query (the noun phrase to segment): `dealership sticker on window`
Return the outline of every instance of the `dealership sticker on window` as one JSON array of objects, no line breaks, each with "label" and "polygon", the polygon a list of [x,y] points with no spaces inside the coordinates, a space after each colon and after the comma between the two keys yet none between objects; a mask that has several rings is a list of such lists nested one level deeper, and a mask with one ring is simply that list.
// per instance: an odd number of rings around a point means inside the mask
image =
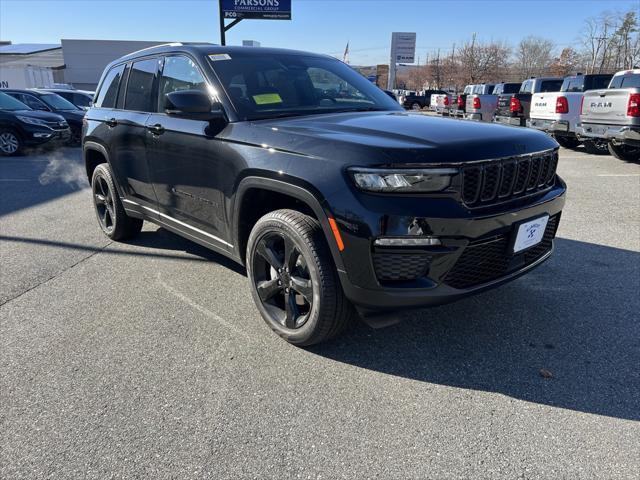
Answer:
[{"label": "dealership sticker on window", "polygon": [[212,61],[230,60],[231,58],[232,57],[228,54],[224,53],[225,54],[212,54],[208,55],[209,59]]},{"label": "dealership sticker on window", "polygon": [[270,93],[266,94],[253,95],[253,99],[257,105],[264,105],[271,104],[282,103],[282,99],[278,93]]}]

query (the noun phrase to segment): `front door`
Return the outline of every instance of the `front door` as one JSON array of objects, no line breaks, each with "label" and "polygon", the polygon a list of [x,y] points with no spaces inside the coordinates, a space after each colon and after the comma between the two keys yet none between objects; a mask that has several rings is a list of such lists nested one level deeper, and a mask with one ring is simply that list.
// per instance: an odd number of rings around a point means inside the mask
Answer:
[{"label": "front door", "polygon": [[219,243],[224,247],[229,247],[229,234],[225,212],[225,202],[229,195],[236,175],[231,162],[224,160],[230,156],[229,146],[217,139],[216,131],[211,131],[209,122],[179,117],[165,114],[166,93],[181,90],[197,90],[208,91],[207,82],[195,63],[188,56],[166,56],[159,83],[159,99],[157,113],[152,113],[147,120],[147,152],[159,208],[161,213],[208,234],[209,240]]}]

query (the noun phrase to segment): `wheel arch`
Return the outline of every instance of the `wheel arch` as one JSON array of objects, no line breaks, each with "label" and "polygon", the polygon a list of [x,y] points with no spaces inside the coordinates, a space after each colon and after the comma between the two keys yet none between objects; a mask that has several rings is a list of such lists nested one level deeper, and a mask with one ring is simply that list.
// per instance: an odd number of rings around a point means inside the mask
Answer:
[{"label": "wheel arch", "polygon": [[107,163],[111,166],[107,149],[99,143],[91,141],[86,141],[83,145],[83,155],[88,181],[91,183],[93,172],[98,165],[102,163]]},{"label": "wheel arch", "polygon": [[[235,200],[232,208],[233,216],[232,225],[235,245],[237,245],[237,253],[243,263],[246,259],[246,246],[253,218],[259,214],[258,218],[267,213],[282,208],[291,208],[313,216],[320,224],[331,252],[335,266],[339,270],[344,271],[343,262],[329,223],[330,212],[326,206],[323,197],[311,186],[302,186],[283,181],[261,176],[247,176],[240,182],[236,191]],[[247,216],[247,212],[256,204],[251,200],[261,197],[255,193],[260,192],[268,198],[288,198],[295,203],[291,206],[277,202],[267,206],[262,203],[262,208],[252,210],[253,215]],[[302,208],[296,208],[295,202],[302,206]],[[273,195],[278,197],[269,197],[269,193]]]}]

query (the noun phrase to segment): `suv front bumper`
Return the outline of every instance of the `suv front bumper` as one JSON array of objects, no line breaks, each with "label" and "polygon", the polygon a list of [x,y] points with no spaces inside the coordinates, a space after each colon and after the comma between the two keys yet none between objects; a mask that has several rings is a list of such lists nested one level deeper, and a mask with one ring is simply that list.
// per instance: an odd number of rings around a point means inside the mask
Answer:
[{"label": "suv front bumper", "polygon": [[640,126],[625,126],[600,124],[580,123],[576,128],[577,137],[589,139],[603,139],[609,141],[613,141],[617,143],[635,146],[640,146]]},{"label": "suv front bumper", "polygon": [[[386,214],[371,220],[372,231],[376,224],[386,224],[386,236],[401,236],[417,226],[421,227],[423,233],[439,239],[442,244],[434,247],[413,248],[405,247],[385,250],[396,259],[383,259],[381,264],[376,255],[386,251],[374,246],[372,236],[367,239],[354,237],[341,224],[347,246],[343,254],[345,271],[338,271],[346,297],[365,315],[448,303],[497,286],[519,277],[542,263],[550,257],[565,198],[566,186],[558,176],[555,186],[535,201],[525,205],[520,204],[499,212],[478,213],[466,211],[468,215],[443,218],[438,216],[420,218]],[[518,227],[521,223],[547,215],[553,223],[546,233],[542,244],[515,254],[511,253]],[[402,268],[425,269],[421,277],[407,281],[384,281],[380,279],[380,265],[384,265],[391,274],[402,273]],[[420,267],[418,262],[428,256],[427,267]]]}]

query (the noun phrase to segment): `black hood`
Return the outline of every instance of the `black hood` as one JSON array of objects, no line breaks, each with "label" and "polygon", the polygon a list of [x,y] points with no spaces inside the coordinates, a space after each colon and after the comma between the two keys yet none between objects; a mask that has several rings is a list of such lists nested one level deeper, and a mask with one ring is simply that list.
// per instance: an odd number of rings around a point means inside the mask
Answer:
[{"label": "black hood", "polygon": [[81,110],[60,110],[56,112],[56,113],[62,116],[66,119],[69,124],[81,124],[83,118],[87,111]]},{"label": "black hood", "polygon": [[0,110],[0,112],[6,113],[10,113],[14,115],[18,115],[26,117],[36,118],[50,122],[62,122],[66,119],[59,114],[36,110],[20,110],[4,111]]},{"label": "black hood", "polygon": [[[545,134],[531,129],[463,120],[434,117],[401,112],[359,112],[355,113],[327,114],[259,121],[252,123],[253,127],[260,126],[264,128],[258,135],[263,145],[268,137],[268,146],[300,154],[331,158],[345,153],[350,160],[369,163],[453,163],[512,156],[557,148],[557,143]],[[240,129],[241,134],[251,135],[250,129]]]}]

